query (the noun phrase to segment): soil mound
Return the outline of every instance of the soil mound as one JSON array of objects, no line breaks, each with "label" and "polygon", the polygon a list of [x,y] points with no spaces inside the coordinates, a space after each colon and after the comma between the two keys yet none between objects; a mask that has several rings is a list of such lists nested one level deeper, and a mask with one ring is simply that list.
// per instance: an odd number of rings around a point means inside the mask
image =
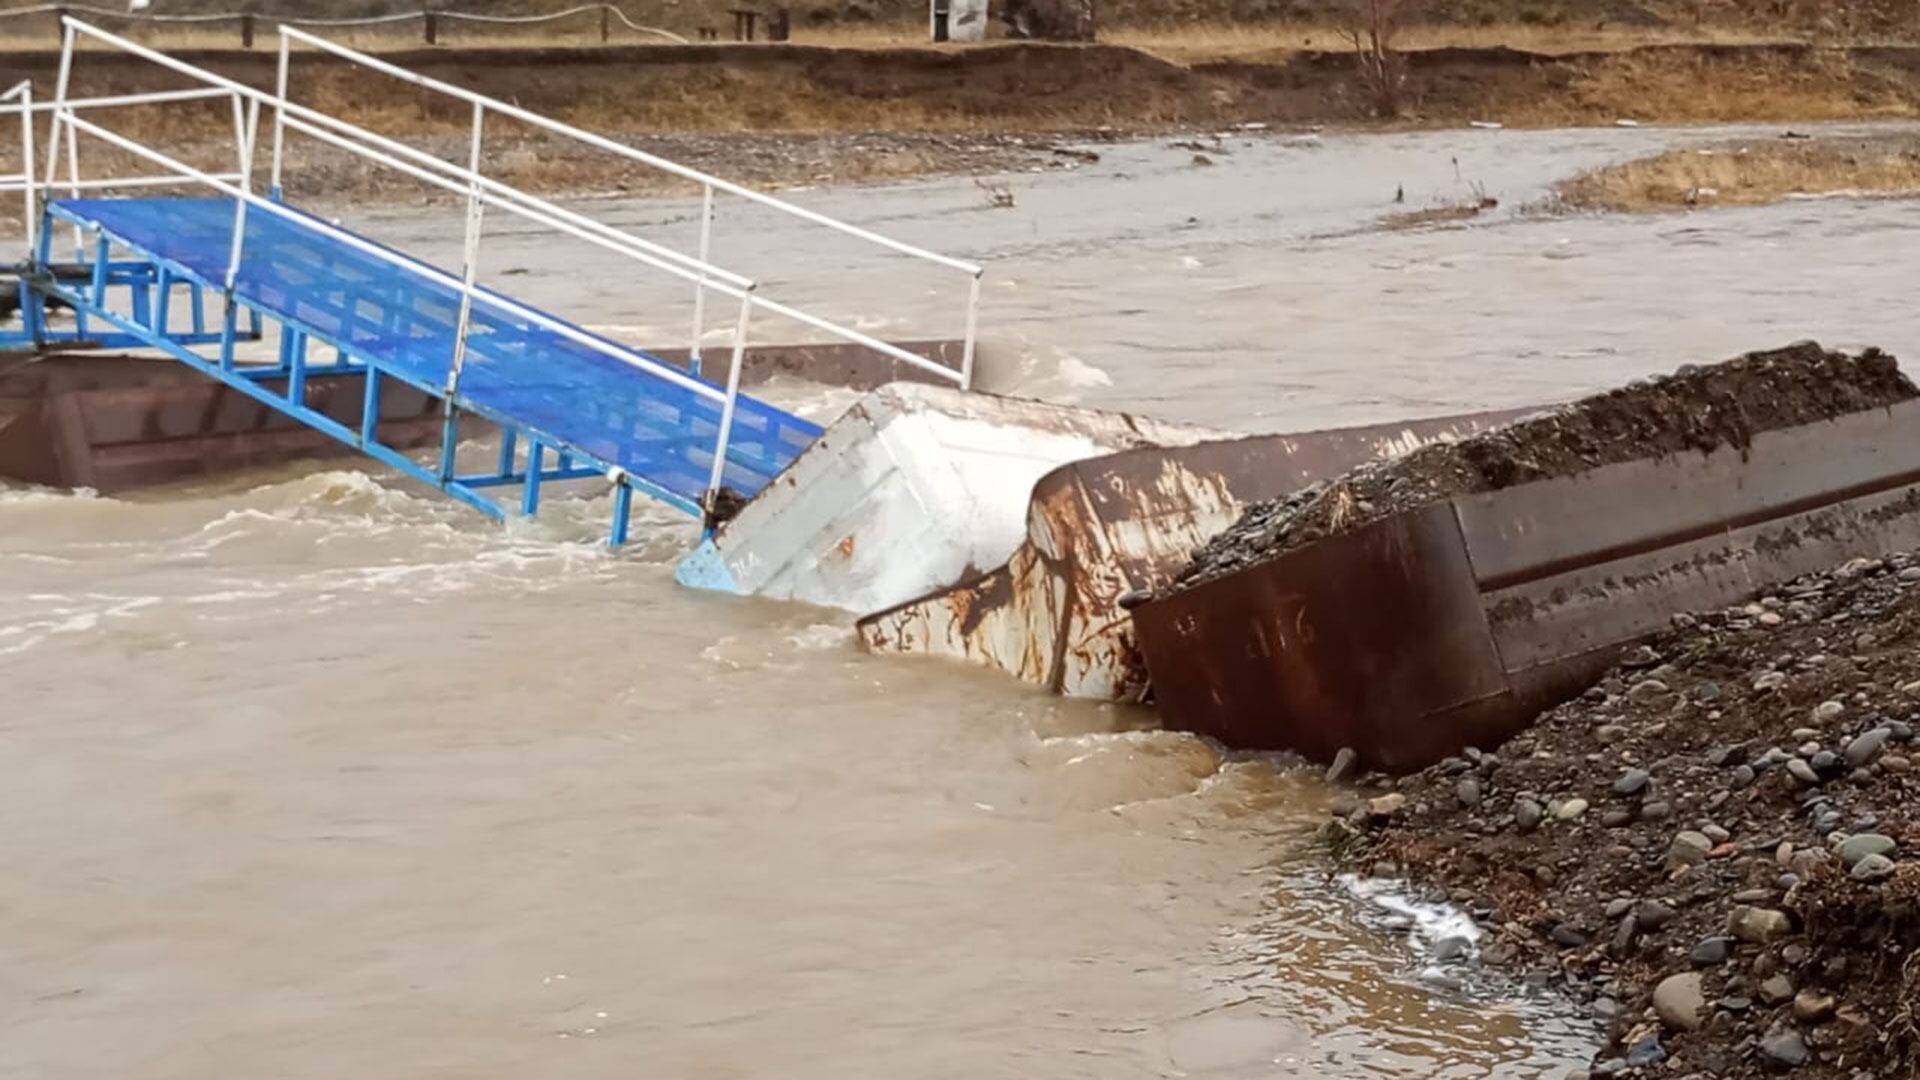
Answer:
[{"label": "soil mound", "polygon": [[1611,1033],[1594,1075],[1905,1077],[1920,1075],[1920,657],[1920,552],[1849,563],[1829,573],[1796,580],[1749,605],[1676,619],[1671,632],[1634,653],[1598,685],[1493,753],[1473,751],[1397,782],[1373,779],[1369,802],[1348,798],[1329,830],[1346,841],[1345,856],[1387,874],[1409,873],[1470,909],[1486,930],[1484,959],[1531,972],[1590,1000]]},{"label": "soil mound", "polygon": [[1890,356],[1872,348],[1857,357],[1804,343],[1777,350],[1752,353],[1714,365],[1683,367],[1672,375],[1638,382],[1457,442],[1431,445],[1395,459],[1365,464],[1338,478],[1248,508],[1237,523],[1208,542],[1176,578],[1175,589],[1198,584],[1392,514],[1451,497],[1569,475],[1635,458],[1748,446],[1754,434],[1899,402],[1920,394]]}]

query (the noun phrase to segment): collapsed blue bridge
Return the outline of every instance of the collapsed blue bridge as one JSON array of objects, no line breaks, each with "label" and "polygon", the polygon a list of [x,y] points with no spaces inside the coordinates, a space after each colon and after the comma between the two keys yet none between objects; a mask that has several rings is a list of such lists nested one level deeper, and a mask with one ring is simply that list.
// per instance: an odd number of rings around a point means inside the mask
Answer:
[{"label": "collapsed blue bridge", "polygon": [[[19,191],[25,203],[30,256],[18,269],[19,326],[0,326],[0,347],[146,347],[160,352],[477,509],[505,517],[505,487],[519,486],[518,511],[535,513],[544,482],[603,478],[613,485],[611,541],[625,542],[635,492],[703,518],[709,530],[741,501],[757,494],[821,433],[820,427],[738,390],[751,315],[767,311],[966,387],[970,380],[981,270],[391,64],[283,25],[276,91],[253,88],[68,17],[53,100],[36,103],[30,82],[0,92],[0,120],[12,113],[20,127],[22,172],[0,177],[0,192]],[[964,360],[952,368],[761,295],[755,282],[709,261],[717,195],[731,197],[969,276]],[[692,285],[692,362],[684,368],[479,284],[480,249],[487,210],[501,210]],[[483,172],[485,125],[496,116],[698,184],[701,194],[698,254],[686,254],[527,193]],[[464,255],[458,271],[440,268],[287,204],[285,143],[293,136],[314,140],[465,199]],[[472,110],[465,166],[298,104],[288,96],[294,44],[304,51],[459,100]],[[227,172],[192,164],[91,118],[98,111],[159,106],[212,109],[233,124],[233,165]],[[90,98],[73,97],[69,85],[82,37],[186,77],[190,87]],[[404,453],[378,439],[383,388],[398,383],[441,402],[443,419],[438,458]],[[700,360],[708,295],[737,301],[724,383],[703,378]],[[316,375],[364,379],[359,416],[312,407],[307,380]],[[501,431],[497,461],[460,462],[461,425],[477,419]],[[81,168],[81,145],[115,150],[115,175],[86,177]],[[271,172],[262,191],[254,167],[267,142],[261,113],[270,117]],[[76,257],[55,263],[55,236],[72,231]],[[44,161],[34,152],[41,117],[47,118]],[[277,360],[268,361],[253,342],[278,342]],[[127,174],[127,160],[158,171]]]},{"label": "collapsed blue bridge", "polygon": [[[452,378],[464,284],[456,276],[295,211],[246,213],[237,268],[220,328],[207,326],[205,293],[224,296],[237,216],[234,198],[60,199],[47,205],[47,225],[70,224],[97,238],[84,282],[48,275],[22,280],[41,297],[22,297],[28,334],[48,334],[43,297],[52,296],[75,309],[77,335],[89,336],[88,322],[111,327],[118,343],[149,345],[492,515],[505,514],[486,489],[520,484],[522,513],[537,510],[541,482],[606,476],[616,484],[612,540],[623,542],[634,490],[696,514],[704,512],[727,390],[663,361],[485,289],[474,290],[458,380]],[[820,433],[820,427],[750,397],[736,394],[721,484],[739,498],[754,495]],[[382,383],[389,378],[446,399],[447,417],[438,463],[426,464],[380,444],[374,435]],[[306,375],[359,373],[365,377],[364,422],[355,429],[308,408],[302,398]],[[480,473],[460,473],[454,461],[463,415],[490,421],[503,432],[498,466]],[[235,344],[260,333],[278,329],[279,359],[275,364],[237,364]],[[48,266],[55,227],[40,229],[37,265]],[[261,383],[284,380],[284,396]]]}]

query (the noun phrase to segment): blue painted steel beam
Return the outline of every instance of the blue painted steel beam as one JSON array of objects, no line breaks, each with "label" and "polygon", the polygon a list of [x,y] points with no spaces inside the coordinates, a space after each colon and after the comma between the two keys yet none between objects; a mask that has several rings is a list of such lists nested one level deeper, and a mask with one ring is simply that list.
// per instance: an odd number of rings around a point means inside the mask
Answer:
[{"label": "blue painted steel beam", "polygon": [[[311,427],[347,444],[357,446],[370,456],[414,479],[444,490],[466,504],[496,519],[502,519],[507,515],[495,503],[462,485],[441,483],[436,475],[411,459],[376,442],[363,442],[356,431],[315,410],[293,403],[250,379],[236,375],[219,361],[211,361],[168,339],[145,330],[121,315],[108,311],[96,311],[99,317],[134,336],[144,336],[145,343],[271,407],[290,415]],[[47,291],[71,304],[83,305],[84,297],[56,284]],[[222,349],[223,354],[231,355],[230,341]]]},{"label": "blue painted steel beam", "polygon": [[[523,471],[507,475],[485,473],[465,475],[456,477],[458,481],[472,488],[479,488],[520,484],[525,482],[527,476]],[[597,469],[575,468],[571,469],[544,469],[539,478],[541,483],[603,478],[605,474]]]},{"label": "blue painted steel beam", "polygon": [[528,442],[527,461],[522,501],[522,515],[531,516],[536,515],[538,508],[541,482],[543,476],[545,447],[537,438]]},{"label": "blue painted steel beam", "polygon": [[[615,533],[624,533],[632,492],[636,490],[698,517],[698,502],[614,464],[547,430],[457,393],[450,397],[428,374],[389,364],[361,344],[391,347],[392,336],[383,337],[371,329],[357,299],[345,313],[338,307],[359,278],[326,279],[335,264],[325,261],[323,246],[290,241],[287,250],[272,249],[278,274],[248,288],[259,295],[231,296],[219,333],[208,335],[221,346],[218,362],[191,351],[164,329],[174,283],[187,282],[197,327],[204,327],[204,291],[215,286],[188,263],[158,260],[153,264],[127,264],[162,289],[149,318],[129,319],[107,309],[102,293],[99,303],[78,305],[140,343],[150,345],[394,467],[406,475],[438,487],[480,510],[499,517],[500,509],[475,490],[486,478],[455,476],[451,460],[456,412],[465,411],[499,425],[506,439],[527,438],[536,456],[551,448],[562,458],[557,471],[534,467],[516,477],[509,456],[501,471],[506,483],[524,482],[523,508],[535,512],[543,471],[556,478],[616,477]],[[239,313],[245,312],[249,330],[267,320],[279,323],[290,337],[309,338],[333,346],[339,359],[329,368],[348,366],[366,377],[363,421],[357,432],[308,409],[297,396],[281,397],[256,382],[273,369],[236,367],[232,351]],[[445,401],[450,415],[437,473],[376,443],[380,385],[385,378],[394,378]],[[433,307],[433,297],[396,286],[397,292],[368,305],[378,315],[380,328],[399,332],[402,343],[432,332],[452,315]],[[774,412],[775,424],[739,429],[728,467],[771,472],[791,449],[774,452],[781,438],[792,448],[792,432],[778,423],[805,424]],[[632,401],[604,397],[587,403],[589,417],[603,411],[602,423],[631,425],[629,448],[653,442],[644,412],[635,413]],[[340,338],[295,315],[308,303],[297,290],[324,289],[313,301],[329,320],[344,314]],[[145,254],[143,247],[56,205],[48,213],[85,226],[129,250]],[[494,341],[500,357],[531,357],[536,341],[511,338]],[[676,436],[672,428],[658,429],[662,439],[698,437],[702,419],[683,413],[692,426]],[[682,461],[671,479],[685,486],[689,463]],[[62,286],[55,293],[71,303],[78,294]]]}]

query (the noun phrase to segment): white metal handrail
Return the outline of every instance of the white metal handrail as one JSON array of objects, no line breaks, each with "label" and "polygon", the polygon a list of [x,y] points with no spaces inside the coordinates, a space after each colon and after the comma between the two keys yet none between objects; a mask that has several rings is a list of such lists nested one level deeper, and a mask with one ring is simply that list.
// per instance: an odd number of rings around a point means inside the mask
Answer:
[{"label": "white metal handrail", "polygon": [[[392,158],[398,157],[458,181],[458,188],[436,185],[466,195],[476,183],[490,202],[539,223],[667,271],[694,283],[694,328],[690,350],[697,360],[701,353],[706,289],[736,298],[748,292],[755,307],[814,328],[968,388],[976,345],[981,268],[889,238],[494,99],[418,74],[291,27],[283,27],[276,92],[271,95],[69,17],[65,22],[73,31],[272,109],[275,121],[271,191],[278,192],[284,172],[285,129],[290,128],[428,182],[435,182]],[[623,231],[452,163],[288,99],[290,41],[298,40],[402,80],[472,103],[480,117],[492,111],[703,183],[703,203],[700,255],[689,255]],[[714,191],[738,195],[894,250],[966,272],[970,278],[962,363],[956,370],[844,325],[772,299],[756,291],[750,278],[713,265],[709,259]],[[313,130],[316,125],[365,145],[356,146]],[[662,266],[656,259],[677,262],[692,274]],[[235,104],[236,139],[244,121],[239,104]]]},{"label": "white metal handrail", "polygon": [[[256,207],[354,248],[358,251],[458,290],[464,287],[462,279],[423,262],[412,259],[266,197],[141,144],[128,137],[78,117],[69,117],[63,122],[124,151],[170,169],[182,177],[233,197],[248,207]],[[528,308],[486,287],[477,285],[474,291],[502,311],[659,376],[683,388],[717,401],[722,392],[677,370],[610,343],[537,310]],[[230,264],[228,278],[234,273]]]},{"label": "white metal handrail", "polygon": [[[551,227],[603,243],[608,232],[626,243],[606,245],[642,262],[692,280],[701,280],[741,301],[727,390],[723,391],[661,363],[605,341],[481,286],[475,282],[481,195],[477,138],[469,170],[459,170],[470,182],[461,190],[469,196],[467,257],[459,278],[396,254],[349,233],[309,218],[253,191],[251,165],[256,149],[260,106],[265,102],[289,126],[302,123],[288,113],[306,115],[363,140],[378,140],[377,136],[72,19],[68,19],[53,110],[56,137],[47,159],[45,187],[54,187],[62,145],[58,137],[64,130],[70,177],[63,186],[76,193],[83,188],[124,186],[111,181],[89,181],[79,178],[76,133],[83,132],[144,160],[156,163],[183,177],[235,197],[235,224],[225,285],[232,290],[243,256],[246,217],[250,208],[261,208],[458,290],[461,312],[446,387],[449,398],[455,393],[464,363],[472,304],[476,296],[495,307],[718,403],[721,411],[709,484],[710,496],[723,480],[754,292],[752,280],[566,212],[526,195],[512,209]],[[77,116],[66,98],[76,35],[86,35],[210,85],[197,96],[227,96],[233,101],[239,174],[217,174],[202,170]],[[442,179],[364,146],[348,143],[346,147],[432,183]],[[144,104],[154,98],[129,94],[123,104]],[[328,137],[317,125],[304,125],[312,135]],[[593,230],[572,226],[567,217],[578,218]],[[418,155],[442,167],[451,165],[429,155]],[[176,100],[187,92],[162,92]]]},{"label": "white metal handrail", "polygon": [[[69,192],[187,182],[198,183],[235,198],[235,220],[226,283],[231,291],[241,265],[248,212],[262,209],[459,291],[459,313],[446,390],[453,397],[464,363],[473,303],[476,299],[685,388],[722,406],[708,493],[722,482],[752,308],[757,307],[819,329],[965,385],[970,382],[980,287],[980,268],[833,219],[469,91],[421,76],[292,28],[282,27],[277,90],[271,95],[68,17],[54,101],[21,106],[25,139],[30,139],[34,111],[51,111],[53,123],[41,191],[64,186]],[[964,359],[958,371],[826,319],[760,295],[752,279],[709,262],[714,192],[734,194],[900,252],[968,273],[970,280]],[[491,205],[695,284],[694,356],[698,356],[707,289],[740,301],[725,391],[512,301],[476,283],[483,213]],[[552,203],[482,174],[481,141],[488,113],[500,114],[701,182],[704,191],[700,256],[688,255]],[[458,278],[283,207],[278,201],[288,129],[465,197],[468,209],[462,271]],[[464,167],[287,99],[290,45],[294,40],[470,103],[473,121],[468,163]],[[238,169],[231,173],[201,170],[76,115],[83,108],[222,98],[231,99]],[[88,98],[67,97],[77,36],[86,36],[203,83],[194,89]],[[80,132],[169,170],[170,176],[85,179],[80,175],[77,137]],[[253,171],[262,106],[273,112],[272,197],[255,193]],[[27,170],[18,178],[0,177],[0,191],[11,178],[26,191],[31,212],[33,154],[28,143]],[[55,181],[63,155],[69,172],[64,182]],[[31,87],[17,87],[8,93],[31,97]]]},{"label": "white metal handrail", "polygon": [[[390,77],[472,104],[476,109],[504,116],[700,184],[702,201],[699,261],[707,263],[711,248],[714,194],[722,191],[901,254],[964,273],[969,279],[961,369],[957,371],[834,323],[761,297],[758,306],[881,352],[893,358],[969,387],[976,345],[982,266],[916,246],[820,213],[508,103],[418,73],[291,26],[281,26],[279,100],[285,102],[290,58],[289,42],[294,40]],[[699,357],[703,309],[703,285],[696,283],[693,355]],[[279,176],[283,145],[276,139],[274,175]]]},{"label": "white metal handrail", "polygon": [[0,103],[18,102],[8,110],[16,113],[20,124],[21,160],[21,172],[16,175],[0,176],[0,190],[9,190],[16,182],[24,194],[24,226],[29,253],[36,250],[37,232],[37,210],[33,180],[34,146],[34,125],[32,87],[30,80],[22,80],[0,94]]},{"label": "white metal handrail", "polygon": [[[470,278],[456,278],[428,264],[418,262],[248,190],[77,116],[64,117],[69,131],[78,130],[136,156],[174,170],[179,175],[236,198],[237,225],[225,285],[232,290],[241,256],[245,211],[254,206],[346,244],[356,250],[461,291],[468,310],[475,295],[508,314],[536,324],[570,340],[641,369],[721,405],[721,419],[709,488],[710,495],[720,487],[736,399],[750,301],[743,298],[738,335],[727,389],[723,391],[672,368],[615,346],[564,322],[513,301],[488,288],[474,285]],[[449,394],[457,387],[457,369],[449,374]],[[249,134],[257,133],[257,126],[249,124]]]},{"label": "white metal handrail", "polygon": [[[34,178],[36,115],[63,109],[75,111],[103,109],[232,97],[231,90],[211,87],[70,99],[63,103],[35,100],[30,80],[24,80],[0,94],[0,114],[13,113],[20,124],[21,173],[0,175],[0,193],[19,192],[23,200],[23,219],[28,251],[33,251],[38,238],[40,186]],[[135,189],[181,185],[183,181],[177,174],[67,181],[62,187],[74,194],[84,191]],[[240,173],[213,173],[222,180],[240,180]]]}]

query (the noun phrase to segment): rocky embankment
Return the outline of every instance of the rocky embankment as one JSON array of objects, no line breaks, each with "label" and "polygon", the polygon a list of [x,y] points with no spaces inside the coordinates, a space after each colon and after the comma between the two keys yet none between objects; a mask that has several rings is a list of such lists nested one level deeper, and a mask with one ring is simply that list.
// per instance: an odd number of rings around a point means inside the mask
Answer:
[{"label": "rocky embankment", "polygon": [[[1590,1004],[1611,1030],[1595,1076],[1920,1077],[1920,635],[1920,554],[1899,554],[1800,579],[1736,609],[1677,617],[1669,634],[1635,650],[1599,684],[1496,751],[1472,751],[1400,780],[1365,777],[1328,826],[1344,859],[1365,872],[1410,878],[1470,910],[1485,930],[1477,957],[1557,984]],[[1455,947],[1454,963],[1473,962],[1469,952]]]},{"label": "rocky embankment", "polygon": [[1279,555],[1316,540],[1441,499],[1572,474],[1634,458],[1748,445],[1756,432],[1803,424],[1911,398],[1918,393],[1892,357],[1871,348],[1859,356],[1827,351],[1809,342],[1707,365],[1687,365],[1671,375],[1635,382],[1467,439],[1425,446],[1399,457],[1365,464],[1339,477],[1248,507],[1239,521],[1204,545],[1176,578],[1175,588],[1194,585]]}]

